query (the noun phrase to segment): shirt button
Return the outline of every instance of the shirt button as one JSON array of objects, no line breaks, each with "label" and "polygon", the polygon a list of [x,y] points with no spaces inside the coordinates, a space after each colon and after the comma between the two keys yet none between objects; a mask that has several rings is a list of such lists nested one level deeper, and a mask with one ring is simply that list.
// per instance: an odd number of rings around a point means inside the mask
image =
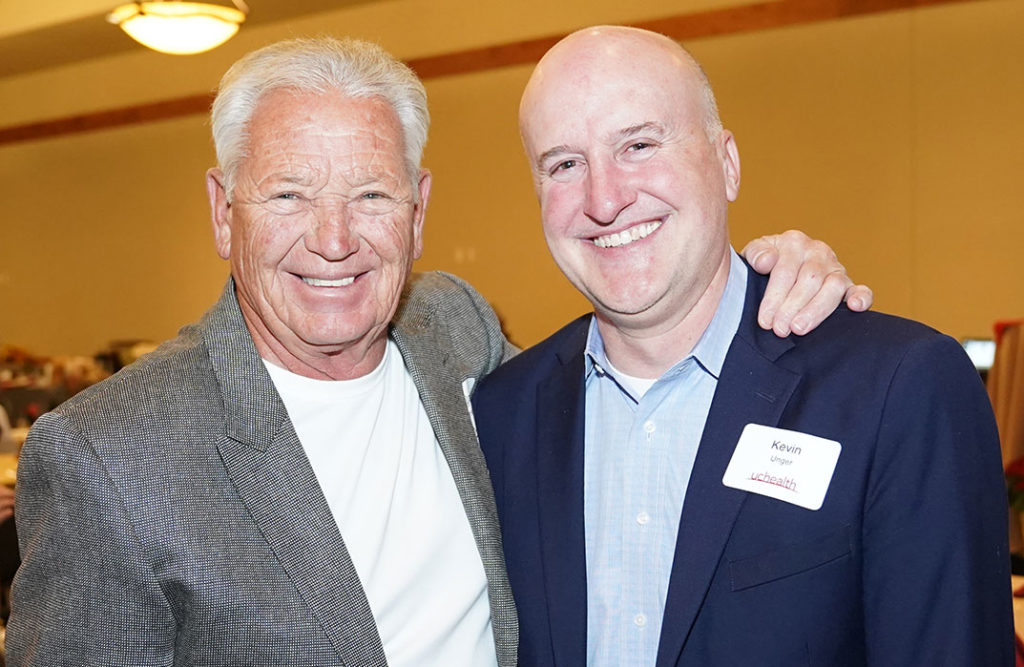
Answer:
[{"label": "shirt button", "polygon": [[647,619],[645,615],[641,613],[636,615],[633,620],[635,625],[639,627],[645,626],[647,622]]},{"label": "shirt button", "polygon": [[656,429],[655,423],[649,420],[644,423],[643,427],[646,433],[653,433]]},{"label": "shirt button", "polygon": [[641,525],[645,525],[649,523],[650,519],[650,515],[644,511],[642,511],[637,514],[636,518],[636,522]]}]

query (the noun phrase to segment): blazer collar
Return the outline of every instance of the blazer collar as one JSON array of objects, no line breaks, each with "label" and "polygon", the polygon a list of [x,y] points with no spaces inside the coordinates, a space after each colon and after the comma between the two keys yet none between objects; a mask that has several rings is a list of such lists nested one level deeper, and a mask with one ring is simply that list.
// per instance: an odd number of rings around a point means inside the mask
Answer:
[{"label": "blazer collar", "polygon": [[[441,449],[451,470],[463,502],[466,507],[479,546],[483,536],[480,529],[486,527],[487,540],[498,535],[497,512],[485,462],[477,440],[462,383],[469,377],[474,377],[452,346],[445,322],[420,314],[411,325],[406,317],[397,319],[391,329],[391,335],[398,347],[416,387]],[[500,538],[496,544],[500,554]]]},{"label": "blazer collar", "polygon": [[220,299],[199,324],[223,398],[226,427],[217,444],[224,465],[239,495],[276,556],[346,665],[386,665],[383,648],[369,604],[330,509],[283,405],[249,334],[235,297],[233,280],[229,281]]},{"label": "blazer collar", "polygon": [[229,279],[219,300],[202,318],[199,327],[224,400],[227,434],[234,439],[248,444],[258,450],[265,451],[272,442],[287,414],[260,357],[243,318],[235,295],[233,279]]},{"label": "blazer collar", "polygon": [[587,633],[587,594],[584,522],[584,471],[585,350],[590,315],[580,318],[567,327],[554,352],[557,363],[538,388],[536,430],[534,437],[537,449],[537,475],[538,497],[545,500],[539,511],[540,538],[549,623],[555,665],[581,665],[586,663]]},{"label": "blazer collar", "polygon": [[776,425],[800,381],[801,375],[778,366],[775,362],[795,345],[789,338],[781,339],[757,326],[757,313],[767,279],[750,270],[742,320],[727,355],[702,436],[683,506],[658,652],[657,665],[663,667],[676,664],[722,555],[734,523],[747,494],[723,485],[721,480],[743,428],[749,423]]}]

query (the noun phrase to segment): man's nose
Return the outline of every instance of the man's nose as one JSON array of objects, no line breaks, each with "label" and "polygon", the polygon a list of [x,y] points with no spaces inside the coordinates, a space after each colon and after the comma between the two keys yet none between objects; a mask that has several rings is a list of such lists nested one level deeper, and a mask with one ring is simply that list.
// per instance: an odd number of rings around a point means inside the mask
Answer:
[{"label": "man's nose", "polygon": [[318,201],[315,210],[313,228],[306,233],[305,242],[307,249],[329,261],[339,261],[356,252],[358,248],[359,239],[353,228],[353,216],[346,201],[340,200]]},{"label": "man's nose", "polygon": [[628,176],[616,164],[609,162],[591,162],[588,166],[586,181],[585,205],[584,213],[598,224],[611,224],[623,210],[636,200],[635,190],[628,181]]}]

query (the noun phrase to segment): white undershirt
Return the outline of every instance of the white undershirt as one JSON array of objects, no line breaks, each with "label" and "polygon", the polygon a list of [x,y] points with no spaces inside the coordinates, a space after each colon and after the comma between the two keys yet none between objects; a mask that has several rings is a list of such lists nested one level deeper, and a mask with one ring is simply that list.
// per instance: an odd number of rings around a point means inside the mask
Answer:
[{"label": "white undershirt", "polygon": [[626,374],[617,368],[606,357],[605,362],[621,384],[625,385],[634,398],[638,400],[643,397],[650,388],[656,383],[658,378],[642,378]]},{"label": "white undershirt", "polygon": [[400,352],[390,339],[382,363],[367,376],[345,381],[327,381],[305,378],[263,361],[281,397],[337,523],[366,594],[390,665],[496,665],[485,572],[457,488]]}]

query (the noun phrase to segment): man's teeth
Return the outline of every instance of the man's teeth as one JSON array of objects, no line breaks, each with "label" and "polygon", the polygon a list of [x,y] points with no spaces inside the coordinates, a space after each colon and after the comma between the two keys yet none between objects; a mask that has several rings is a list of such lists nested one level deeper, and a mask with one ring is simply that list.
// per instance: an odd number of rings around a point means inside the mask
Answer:
[{"label": "man's teeth", "polygon": [[302,280],[308,285],[320,287],[342,287],[352,284],[354,280],[354,276],[333,280],[320,279],[307,277],[303,277]]},{"label": "man's teeth", "polygon": [[648,236],[659,227],[663,224],[659,221],[637,225],[627,230],[598,237],[593,240],[594,244],[603,248],[623,246]]}]

